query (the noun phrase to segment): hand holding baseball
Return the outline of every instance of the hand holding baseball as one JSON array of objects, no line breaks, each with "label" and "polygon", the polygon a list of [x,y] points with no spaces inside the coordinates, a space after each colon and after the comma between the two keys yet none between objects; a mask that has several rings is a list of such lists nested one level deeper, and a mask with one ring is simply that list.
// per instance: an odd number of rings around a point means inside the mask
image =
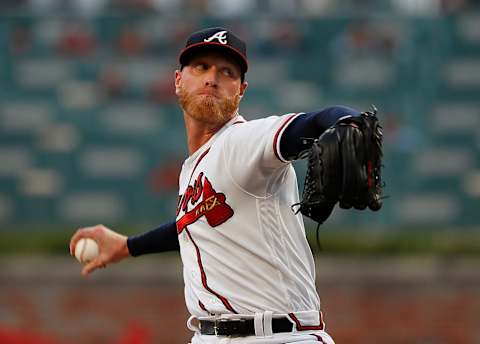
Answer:
[{"label": "hand holding baseball", "polygon": [[116,232],[102,225],[78,229],[72,237],[70,241],[70,254],[76,257],[80,262],[85,264],[82,270],[82,275],[86,276],[98,268],[105,267],[111,263],[117,262],[129,256],[130,256],[127,245],[127,237]]}]

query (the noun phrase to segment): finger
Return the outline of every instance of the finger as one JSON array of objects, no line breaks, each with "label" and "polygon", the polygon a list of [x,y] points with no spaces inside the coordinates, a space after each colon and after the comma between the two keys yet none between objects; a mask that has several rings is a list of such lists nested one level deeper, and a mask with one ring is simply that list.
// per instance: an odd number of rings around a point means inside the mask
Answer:
[{"label": "finger", "polygon": [[69,246],[70,252],[70,253],[73,257],[74,253],[75,247],[78,241],[85,236],[85,230],[83,227],[82,229],[78,229],[74,234],[70,240]]},{"label": "finger", "polygon": [[87,276],[95,270],[96,268],[92,266],[89,265],[91,264],[88,264],[84,266],[81,272],[81,274],[85,277]]},{"label": "finger", "polygon": [[75,247],[78,241],[83,238],[92,237],[92,228],[94,227],[84,227],[86,228],[82,228],[78,229],[72,237],[69,245],[70,253],[73,257],[74,253]]},{"label": "finger", "polygon": [[82,275],[85,276],[89,275],[91,273],[97,269],[102,267],[106,267],[106,266],[105,262],[101,259],[98,258],[86,264],[82,270]]}]

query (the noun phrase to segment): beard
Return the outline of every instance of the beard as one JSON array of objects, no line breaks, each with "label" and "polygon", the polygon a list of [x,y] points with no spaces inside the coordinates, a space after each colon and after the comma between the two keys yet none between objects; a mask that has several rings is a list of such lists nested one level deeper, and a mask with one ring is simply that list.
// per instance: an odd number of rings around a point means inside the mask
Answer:
[{"label": "beard", "polygon": [[214,126],[222,125],[232,118],[237,112],[241,97],[238,93],[231,97],[219,98],[209,95],[202,95],[192,94],[185,90],[184,86],[181,86],[178,94],[179,102],[183,110],[191,117],[201,122]]}]

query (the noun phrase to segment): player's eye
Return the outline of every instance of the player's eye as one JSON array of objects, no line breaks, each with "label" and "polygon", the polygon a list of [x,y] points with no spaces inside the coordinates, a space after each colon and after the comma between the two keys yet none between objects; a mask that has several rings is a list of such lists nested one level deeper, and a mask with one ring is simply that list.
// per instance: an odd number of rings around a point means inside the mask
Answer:
[{"label": "player's eye", "polygon": [[222,71],[225,76],[230,76],[228,77],[232,76],[232,71],[228,68],[223,68]]},{"label": "player's eye", "polygon": [[195,68],[196,69],[199,71],[204,71],[208,69],[208,66],[204,63],[200,63],[196,65]]}]

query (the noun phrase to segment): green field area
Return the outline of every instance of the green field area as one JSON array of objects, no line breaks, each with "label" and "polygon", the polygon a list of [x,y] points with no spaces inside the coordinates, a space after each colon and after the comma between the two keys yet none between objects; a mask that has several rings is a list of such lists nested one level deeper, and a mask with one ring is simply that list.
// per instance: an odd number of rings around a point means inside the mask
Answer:
[{"label": "green field area", "polygon": [[[323,253],[345,255],[432,255],[466,255],[480,256],[480,231],[476,230],[423,228],[415,229],[410,228],[385,231],[375,231],[363,229],[339,228],[327,227],[320,229],[319,236],[321,248],[316,243],[315,228],[308,229],[308,238],[314,253]],[[59,255],[68,254],[68,242],[75,228],[51,228],[47,230],[40,228],[21,228],[4,228],[0,233],[0,255],[27,254],[46,254]],[[144,232],[144,227],[120,227],[114,229],[126,235]]]}]

